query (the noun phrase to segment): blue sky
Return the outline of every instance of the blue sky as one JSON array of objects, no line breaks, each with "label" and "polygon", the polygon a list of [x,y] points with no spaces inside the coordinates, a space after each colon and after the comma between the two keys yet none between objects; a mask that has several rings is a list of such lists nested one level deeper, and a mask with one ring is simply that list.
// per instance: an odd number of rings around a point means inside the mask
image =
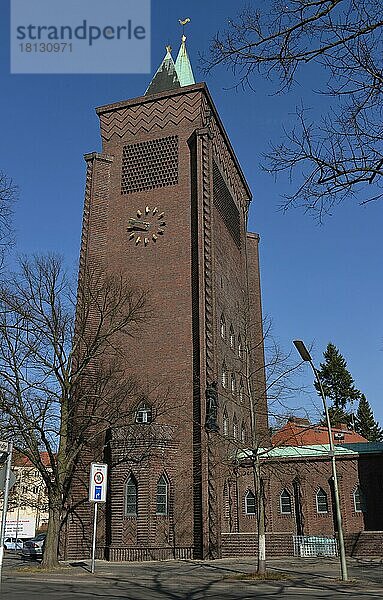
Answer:
[{"label": "blue sky", "polygon": [[[383,202],[361,207],[354,203],[340,205],[321,227],[309,216],[297,209],[284,213],[278,210],[282,193],[289,187],[286,180],[275,180],[260,169],[261,156],[272,140],[278,140],[283,126],[288,126],[295,106],[303,96],[307,97],[314,117],[322,99],[310,92],[316,73],[305,73],[290,96],[274,96],[265,81],[257,80],[254,85],[255,91],[234,90],[232,74],[220,69],[205,78],[254,195],[250,216],[250,229],[261,234],[261,271],[264,313],[273,319],[275,336],[286,350],[290,350],[292,339],[299,338],[313,345],[313,357],[318,364],[330,339],[344,355],[357,386],[366,394],[378,419],[383,423],[383,405],[381,401],[381,381],[383,350],[382,302],[383,288],[381,273],[382,255],[381,235],[383,219]],[[20,186],[20,198],[16,207],[15,221],[18,252],[36,252],[57,251],[65,256],[69,266],[76,264],[79,252],[85,173],[84,153],[100,150],[99,128],[94,106],[143,95],[151,75],[9,75],[9,8],[3,6],[0,24],[0,106],[1,110],[0,167]],[[225,0],[207,3],[200,0],[188,2],[170,0],[166,3],[152,2],[152,73],[156,70],[165,53],[164,46],[169,43],[178,51],[181,32],[177,19],[189,16],[193,20],[187,29],[189,51],[197,81],[205,80],[199,68],[199,53],[207,51],[210,39],[238,4]],[[314,416],[314,405],[319,406],[315,392],[311,388],[312,376],[305,370],[299,381],[308,386],[307,392],[295,401],[297,405],[305,404]]]}]

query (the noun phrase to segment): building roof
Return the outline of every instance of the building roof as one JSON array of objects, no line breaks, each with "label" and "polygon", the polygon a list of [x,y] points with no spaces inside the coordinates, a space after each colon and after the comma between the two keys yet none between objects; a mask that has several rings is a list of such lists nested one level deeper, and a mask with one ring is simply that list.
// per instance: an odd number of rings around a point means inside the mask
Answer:
[{"label": "building roof", "polygon": [[[19,453],[15,453],[12,460],[13,466],[18,467],[30,467],[34,466],[28,457]],[[52,465],[50,460],[49,453],[45,451],[46,452],[40,452],[40,458],[44,466],[49,467]]]},{"label": "building roof", "polygon": [[186,37],[187,36],[183,35],[181,44],[175,65],[176,70],[181,87],[191,85],[195,83],[195,81],[190,61],[188,55],[186,47]]},{"label": "building roof", "polygon": [[[258,456],[262,459],[280,459],[284,458],[288,459],[311,458],[317,459],[330,457],[330,448],[329,444],[317,444],[319,445],[282,446],[270,448],[258,448]],[[383,443],[379,442],[363,442],[365,443],[347,444],[337,444],[334,449],[336,457],[356,457],[361,454],[383,454]],[[236,453],[236,459],[245,462],[253,457],[255,453],[250,449],[244,449]]]},{"label": "building roof", "polygon": [[179,52],[177,58],[176,63],[174,63],[171,53],[172,49],[169,45],[166,48],[166,54],[162,62],[154,76],[145,93],[146,96],[195,84],[195,80],[186,47],[186,36],[183,35]]},{"label": "building roof", "polygon": [[[292,418],[279,430],[272,436],[272,446],[308,446],[328,444],[328,428],[320,425],[312,425],[307,419],[302,419]],[[346,425],[342,425],[332,428],[333,440],[334,444],[367,443],[367,439],[352,430],[348,429]]]},{"label": "building roof", "polygon": [[166,47],[167,52],[162,62],[154,76],[145,93],[145,95],[155,94],[163,91],[175,89],[181,87],[173,59],[171,55],[171,46]]}]

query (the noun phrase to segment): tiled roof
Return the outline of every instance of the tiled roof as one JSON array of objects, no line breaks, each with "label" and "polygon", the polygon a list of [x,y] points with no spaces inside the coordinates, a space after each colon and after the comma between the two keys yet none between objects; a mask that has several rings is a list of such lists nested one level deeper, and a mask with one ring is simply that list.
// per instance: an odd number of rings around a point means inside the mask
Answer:
[{"label": "tiled roof", "polygon": [[[12,461],[14,466],[23,467],[29,467],[33,466],[29,458],[23,455],[14,453],[16,454],[13,457],[13,461]],[[47,467],[51,466],[51,464],[48,452],[40,452],[40,457],[43,464]]]},{"label": "tiled roof", "polygon": [[[328,444],[328,434],[327,427],[316,425],[311,425],[307,423],[297,423],[293,421],[289,421],[278,431],[272,437],[272,446],[308,446]],[[369,441],[357,433],[344,426],[340,427],[332,428],[333,438],[334,444],[357,443],[365,443]]]}]

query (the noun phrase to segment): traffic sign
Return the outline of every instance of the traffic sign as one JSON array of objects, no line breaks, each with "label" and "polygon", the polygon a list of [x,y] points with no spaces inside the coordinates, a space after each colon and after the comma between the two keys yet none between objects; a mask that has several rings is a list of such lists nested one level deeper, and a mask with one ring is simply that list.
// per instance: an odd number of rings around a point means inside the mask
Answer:
[{"label": "traffic sign", "polygon": [[[0,470],[0,490],[3,491],[5,487],[6,473],[7,470],[5,466]],[[9,489],[10,489],[14,486],[16,482],[16,478],[15,474],[11,471],[10,470],[9,479]]]},{"label": "traffic sign", "polygon": [[89,501],[94,502],[106,502],[107,478],[107,464],[99,463],[92,463],[91,465],[90,474]]},{"label": "traffic sign", "polygon": [[6,441],[1,441],[0,439],[0,452],[8,452],[9,447],[9,443]]}]

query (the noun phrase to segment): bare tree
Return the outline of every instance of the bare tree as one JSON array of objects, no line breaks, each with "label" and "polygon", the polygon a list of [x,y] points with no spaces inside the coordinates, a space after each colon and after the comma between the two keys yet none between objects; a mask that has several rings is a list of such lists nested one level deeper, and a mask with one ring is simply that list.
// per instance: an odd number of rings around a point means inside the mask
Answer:
[{"label": "bare tree", "polygon": [[296,109],[296,125],[290,130],[285,130],[282,142],[273,144],[266,158],[265,169],[272,173],[287,172],[294,182],[295,192],[284,197],[283,208],[299,205],[321,217],[343,200],[358,197],[361,204],[382,198],[383,164],[383,125],[382,121],[383,101],[383,24],[380,0],[292,0],[288,2],[271,0],[254,3],[229,22],[226,31],[217,34],[212,43],[210,55],[205,63],[207,72],[221,63],[233,68],[237,84],[254,86],[259,76],[277,82],[276,92],[287,92],[306,70],[314,75],[315,85],[321,87],[323,114],[312,113],[303,105]]},{"label": "bare tree", "polygon": [[[87,272],[81,279],[77,292],[77,309],[72,287],[59,259],[53,256],[20,260],[20,271],[0,287],[0,426],[2,435],[13,439],[15,448],[26,456],[40,472],[46,486],[49,509],[49,521],[43,561],[44,566],[51,567],[57,565],[60,527],[65,514],[72,477],[80,451],[113,425],[125,423],[134,398],[139,396],[137,385],[129,376],[119,351],[119,338],[134,336],[136,327],[148,317],[147,292],[135,289],[124,277]],[[49,454],[49,464],[41,459],[41,450]]]},{"label": "bare tree", "polygon": [[[266,572],[266,514],[264,485],[261,468],[261,459],[267,452],[267,444],[260,434],[257,424],[259,417],[259,406],[266,406],[265,397],[273,408],[274,414],[278,407],[285,407],[293,392],[297,393],[298,389],[291,378],[300,365],[292,362],[290,353],[285,353],[276,341],[271,331],[271,321],[267,320],[264,324],[263,329],[264,333],[263,338],[254,344],[253,340],[257,338],[251,334],[253,327],[248,316],[245,320],[245,348],[246,356],[244,376],[246,386],[251,427],[251,451],[248,457],[253,473],[257,518],[258,552],[257,572],[262,575]],[[265,362],[264,366],[252,357],[261,354],[265,355]]]},{"label": "bare tree", "polygon": [[3,266],[4,256],[7,249],[11,245],[13,240],[12,233],[12,224],[13,204],[17,195],[17,187],[13,184],[12,180],[5,175],[5,173],[0,170],[0,266]]},{"label": "bare tree", "polygon": [[[258,549],[257,562],[257,571],[261,576],[266,570],[266,502],[262,469],[262,459],[266,457],[270,446],[269,432],[265,428],[269,414],[280,416],[289,411],[288,402],[298,394],[299,388],[294,380],[294,374],[301,365],[293,361],[289,353],[284,352],[273,336],[271,319],[265,318],[262,325],[251,317],[254,313],[254,307],[248,306],[242,313],[241,341],[235,349],[237,357],[234,364],[234,379],[228,380],[229,393],[228,398],[237,413],[242,413],[243,421],[250,429],[243,431],[239,424],[230,432],[228,427],[222,433],[222,440],[228,440],[228,450],[229,462],[233,468],[232,460],[234,456],[234,470],[238,477],[237,460],[252,470],[257,524]],[[229,365],[229,354],[227,360]]]}]

